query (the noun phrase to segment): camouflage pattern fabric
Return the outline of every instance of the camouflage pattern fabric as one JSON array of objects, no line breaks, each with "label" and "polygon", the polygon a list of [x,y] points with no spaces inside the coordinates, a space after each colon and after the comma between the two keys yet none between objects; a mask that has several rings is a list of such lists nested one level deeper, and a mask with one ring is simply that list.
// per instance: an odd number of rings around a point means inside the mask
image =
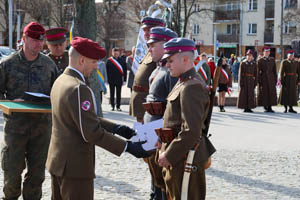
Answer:
[{"label": "camouflage pattern fabric", "polygon": [[[4,114],[4,144],[1,153],[1,166],[4,172],[4,185],[3,189],[4,195],[4,199],[17,199],[21,194],[21,189],[22,179],[21,174],[27,165],[27,172],[25,175],[23,185],[23,199],[41,199],[42,191],[42,184],[45,178],[45,164],[50,140],[51,118],[51,114],[27,113],[14,113],[9,116]],[[51,88],[57,76],[56,64],[48,57],[40,53],[35,61],[27,61],[22,50],[2,60],[0,64],[0,99],[4,99],[11,100],[25,97],[24,92],[38,92],[50,95]]]}]

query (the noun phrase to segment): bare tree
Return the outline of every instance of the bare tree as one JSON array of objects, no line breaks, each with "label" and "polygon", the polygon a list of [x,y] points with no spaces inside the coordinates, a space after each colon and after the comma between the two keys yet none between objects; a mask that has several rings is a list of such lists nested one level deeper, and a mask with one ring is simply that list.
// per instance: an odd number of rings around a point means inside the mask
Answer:
[{"label": "bare tree", "polygon": [[104,43],[106,51],[109,52],[109,50],[112,46],[112,42],[120,38],[125,38],[126,25],[125,14],[123,10],[122,12],[122,1],[120,0],[116,1],[112,0],[107,0],[102,3],[98,5],[97,9],[98,23],[98,36],[103,43]]},{"label": "bare tree", "polygon": [[138,0],[140,1],[134,0],[127,0],[127,7],[128,15],[127,19],[132,22],[135,23],[139,24],[140,23],[142,18],[141,11],[145,11],[145,15],[150,6],[154,4],[156,0]]},{"label": "bare tree", "polygon": [[284,34],[285,32],[284,38],[288,40],[297,39],[299,39],[300,37],[300,29],[299,31],[300,23],[300,10],[299,8],[297,9],[290,9],[285,15],[283,20],[285,25],[283,28],[284,28]]},{"label": "bare tree", "polygon": [[48,0],[52,5],[53,9],[50,18],[51,16],[51,20],[53,23],[54,24],[59,27],[63,27],[68,28],[69,25],[73,18],[74,7],[73,0]]}]

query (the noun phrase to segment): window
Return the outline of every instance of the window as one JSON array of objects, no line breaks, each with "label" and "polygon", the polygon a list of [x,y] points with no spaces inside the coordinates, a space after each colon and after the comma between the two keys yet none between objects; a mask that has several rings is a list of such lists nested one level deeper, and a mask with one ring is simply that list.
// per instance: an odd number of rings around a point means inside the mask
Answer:
[{"label": "window", "polygon": [[284,7],[285,9],[290,8],[297,8],[297,0],[284,0]]},{"label": "window", "polygon": [[194,4],[194,11],[196,12],[200,12],[200,4]]},{"label": "window", "polygon": [[248,24],[248,34],[257,34],[257,24],[250,24],[252,23]]},{"label": "window", "polygon": [[194,24],[193,29],[193,33],[194,35],[198,35],[200,31],[199,29],[200,29],[199,25],[198,24]]},{"label": "window", "polygon": [[232,24],[227,24],[226,33],[227,34],[229,35],[232,34]]},{"label": "window", "polygon": [[283,33],[285,34],[289,34],[296,33],[296,26],[297,26],[295,22],[289,22],[284,24],[283,25]]},{"label": "window", "polygon": [[248,0],[248,10],[252,11],[257,10],[257,0]]}]

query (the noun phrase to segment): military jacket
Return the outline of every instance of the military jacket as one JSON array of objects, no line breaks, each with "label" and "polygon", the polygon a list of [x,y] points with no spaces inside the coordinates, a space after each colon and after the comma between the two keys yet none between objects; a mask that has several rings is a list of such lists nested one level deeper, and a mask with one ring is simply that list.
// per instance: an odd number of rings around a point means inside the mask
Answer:
[{"label": "military jacket", "polygon": [[65,69],[68,66],[69,62],[69,58],[68,53],[66,50],[63,55],[59,56],[55,56],[51,54],[51,51],[48,55],[55,63],[56,64],[59,75],[62,74]]},{"label": "military jacket", "polygon": [[297,92],[297,85],[300,81],[300,74],[299,63],[293,60],[292,61],[287,59],[286,59],[282,61],[280,69],[280,78],[282,86],[279,97],[279,103],[283,105],[293,106],[297,106],[297,99],[298,101]]},{"label": "military jacket", "polygon": [[23,52],[23,49],[1,60],[0,67],[0,99],[4,99],[11,100],[19,98],[24,99],[24,92],[35,92],[50,95],[51,88],[54,82],[57,77],[57,73],[55,63],[48,57],[40,53],[37,58],[33,61],[27,61]]},{"label": "military jacket", "polygon": [[52,128],[52,133],[46,166],[50,173],[60,177],[63,176],[73,178],[95,178],[94,168],[95,170],[95,153],[94,146],[97,145],[107,150],[116,155],[120,155],[124,150],[126,142],[118,137],[114,136],[111,132],[115,124],[98,117],[97,118],[94,95],[91,89],[86,85],[85,81],[78,72],[68,67],[61,76],[56,81],[51,92],[52,118],[53,123]]},{"label": "military jacket", "polygon": [[136,86],[140,86],[144,88],[149,88],[149,83],[148,81],[151,74],[154,70],[156,68],[156,64],[152,59],[150,52],[148,52],[141,62],[135,75],[133,86],[133,89],[130,100],[130,115],[139,118],[143,118],[145,111],[142,104],[146,101],[146,97],[148,94],[148,92],[135,91],[134,88]]},{"label": "military jacket", "polygon": [[240,88],[239,95],[237,103],[238,108],[246,109],[246,108],[250,109],[256,107],[255,98],[255,92],[254,92],[257,82],[257,66],[255,61],[250,61],[244,60],[246,61],[241,62],[239,70],[239,84]]},{"label": "military jacket", "polygon": [[266,106],[277,105],[277,96],[276,89],[277,77],[276,64],[274,58],[270,57],[261,57],[257,62],[257,70],[258,76],[257,74],[258,88],[258,93],[257,102],[258,106]]},{"label": "military jacket", "polygon": [[180,76],[178,81],[168,96],[166,109],[163,118],[163,128],[171,128],[178,136],[170,143],[163,143],[160,151],[165,152],[166,157],[172,166],[176,166],[179,162],[184,162],[189,151],[199,142],[199,146],[196,151],[193,163],[206,162],[209,156],[208,149],[206,146],[206,140],[203,139],[202,130],[204,127],[204,122],[207,116],[209,105],[209,92],[204,81],[201,78],[199,74],[197,74],[194,68],[191,69]]},{"label": "military jacket", "polygon": [[[154,70],[149,78],[149,93],[146,98],[146,102],[161,102],[166,105],[167,101],[166,99],[168,95],[176,83],[178,79],[179,78],[171,77],[167,67],[160,66],[156,66],[158,67]],[[144,117],[144,121],[145,123],[158,119],[162,118],[162,116],[150,116],[150,114],[146,112]]]}]

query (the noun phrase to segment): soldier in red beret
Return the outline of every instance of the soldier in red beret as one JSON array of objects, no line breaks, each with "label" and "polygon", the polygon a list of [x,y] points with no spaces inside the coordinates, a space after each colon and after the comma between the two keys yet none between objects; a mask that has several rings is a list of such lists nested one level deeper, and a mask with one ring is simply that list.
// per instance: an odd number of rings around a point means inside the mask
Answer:
[{"label": "soldier in red beret", "polygon": [[[4,185],[3,187],[4,199],[18,199],[22,191],[23,199],[37,200],[42,198],[42,184],[45,178],[45,166],[50,138],[51,118],[51,114],[35,113],[14,113],[10,116],[3,114],[5,122],[4,129],[4,145],[2,149],[2,165],[4,173]],[[57,77],[57,73],[55,63],[47,56],[39,52],[43,49],[45,29],[40,25],[34,21],[25,26],[22,39],[23,43],[23,47],[17,52],[1,60],[0,69],[0,100],[23,101],[26,97],[24,92],[34,92],[49,95],[54,81]],[[22,173],[26,166],[27,168],[23,184],[23,189],[21,189],[22,181]],[[32,101],[33,99],[25,99]]]},{"label": "soldier in red beret", "polygon": [[59,74],[62,74],[64,70],[68,65],[68,52],[66,51],[67,41],[67,39],[66,41],[68,31],[67,29],[60,27],[56,27],[58,28],[52,28],[46,31],[46,43],[50,51],[48,55],[49,56],[51,57],[56,64],[58,69]]},{"label": "soldier in red beret", "polygon": [[94,94],[87,81],[92,71],[97,68],[97,64],[99,60],[105,57],[106,51],[95,42],[86,38],[75,37],[72,42],[72,46],[69,50],[69,65],[63,73],[55,82],[51,94],[52,115],[53,117],[52,132],[47,161],[46,166],[51,175],[52,185],[52,200],[70,199],[75,200],[93,200],[93,193],[94,189],[93,180],[95,177],[95,154],[94,150],[96,145],[105,149],[116,155],[120,156],[125,151],[130,153],[139,158],[148,156],[148,153],[141,147],[142,142],[133,143],[113,135],[117,134],[129,140],[136,132],[127,126],[115,124],[97,116]]},{"label": "soldier in red beret", "polygon": [[[282,86],[280,93],[279,100],[280,105],[284,105],[285,109],[284,113],[287,113],[287,111],[293,113],[297,113],[293,108],[293,106],[297,106],[297,98],[298,100],[297,93],[297,86],[300,86],[300,70],[298,62],[294,60],[294,54],[295,54],[294,50],[291,50],[287,51],[287,59],[283,60],[281,64],[280,71],[280,78]],[[289,109],[286,108],[289,106]]]}]

